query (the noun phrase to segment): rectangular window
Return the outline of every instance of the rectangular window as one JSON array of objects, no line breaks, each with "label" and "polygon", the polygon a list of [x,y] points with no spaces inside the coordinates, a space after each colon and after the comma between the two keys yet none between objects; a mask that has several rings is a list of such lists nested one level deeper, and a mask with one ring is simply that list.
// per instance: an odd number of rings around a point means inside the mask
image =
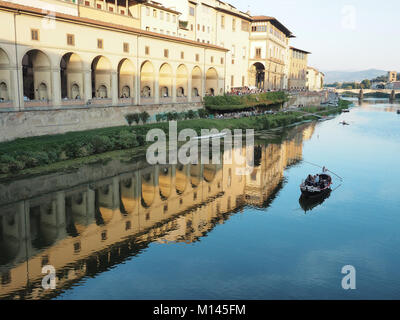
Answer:
[{"label": "rectangular window", "polygon": [[169,50],[168,49],[164,49],[164,57],[167,58],[169,57]]},{"label": "rectangular window", "polygon": [[101,4],[97,4],[97,9],[102,9],[102,8]]},{"label": "rectangular window", "polygon": [[123,10],[121,10],[120,13],[121,15],[125,15],[125,11]]},{"label": "rectangular window", "polygon": [[31,29],[31,39],[37,41],[39,41],[39,30],[37,29]]},{"label": "rectangular window", "polygon": [[248,32],[249,30],[249,23],[245,21],[242,21],[241,27],[242,31]]},{"label": "rectangular window", "polygon": [[234,19],[232,19],[232,31],[236,31],[236,20]]},{"label": "rectangular window", "polygon": [[211,56],[211,63],[214,63],[214,58],[215,57]]},{"label": "rectangular window", "polygon": [[154,9],[153,12],[153,17],[155,17],[156,19],[157,15],[157,10]]},{"label": "rectangular window", "polygon": [[167,22],[171,21],[170,20],[170,14],[168,13],[167,12],[166,17]]},{"label": "rectangular window", "polygon": [[235,60],[233,58],[232,60],[232,64],[235,64]]},{"label": "rectangular window", "polygon": [[160,11],[160,20],[163,20],[164,18],[164,12],[162,11]]},{"label": "rectangular window", "polygon": [[113,7],[109,7],[109,11],[112,12],[114,11],[114,8]]},{"label": "rectangular window", "polygon": [[127,43],[123,43],[123,50],[125,53],[129,53],[129,44]]},{"label": "rectangular window", "polygon": [[150,54],[150,49],[147,45],[145,48],[145,54],[148,55]]},{"label": "rectangular window", "polygon": [[102,39],[98,39],[97,42],[97,46],[99,49],[103,49],[103,40]]},{"label": "rectangular window", "polygon": [[181,59],[184,59],[184,53],[185,52],[181,51]]},{"label": "rectangular window", "polygon": [[75,44],[75,39],[73,34],[67,34],[67,45],[74,46]]},{"label": "rectangular window", "polygon": [[176,17],[177,16],[173,15],[173,22],[176,23]]},{"label": "rectangular window", "polygon": [[197,62],[201,59],[199,59],[199,54],[196,54],[195,59]]},{"label": "rectangular window", "polygon": [[224,58],[221,58],[221,63],[223,66],[224,62]]},{"label": "rectangular window", "polygon": [[232,74],[231,79],[231,87],[235,86],[234,85],[234,77]]},{"label": "rectangular window", "polygon": [[242,76],[242,87],[246,86],[245,85],[245,76]]},{"label": "rectangular window", "polygon": [[146,7],[146,15],[149,16],[150,14],[150,8]]},{"label": "rectangular window", "polygon": [[89,1],[85,1],[85,6],[90,6],[90,2]]},{"label": "rectangular window", "polygon": [[194,16],[195,14],[195,8],[193,7],[189,7],[189,15]]},{"label": "rectangular window", "polygon": [[190,29],[192,32],[194,28],[193,25],[193,24],[191,24]]},{"label": "rectangular window", "polygon": [[225,27],[225,17],[223,16],[221,16],[221,28],[224,29]]},{"label": "rectangular window", "polygon": [[256,52],[255,57],[256,59],[260,59],[261,57],[261,48],[256,48]]}]

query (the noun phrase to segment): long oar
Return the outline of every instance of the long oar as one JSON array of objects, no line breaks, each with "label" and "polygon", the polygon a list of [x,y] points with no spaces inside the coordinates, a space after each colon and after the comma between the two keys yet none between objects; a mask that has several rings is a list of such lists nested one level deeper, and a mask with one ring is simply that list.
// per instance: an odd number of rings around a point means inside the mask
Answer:
[{"label": "long oar", "polygon": [[[305,160],[302,161],[305,162],[320,168],[324,168],[324,167],[310,162]],[[328,169],[325,169],[330,172],[336,176],[342,181],[343,181],[343,178],[338,175],[332,171]]]}]

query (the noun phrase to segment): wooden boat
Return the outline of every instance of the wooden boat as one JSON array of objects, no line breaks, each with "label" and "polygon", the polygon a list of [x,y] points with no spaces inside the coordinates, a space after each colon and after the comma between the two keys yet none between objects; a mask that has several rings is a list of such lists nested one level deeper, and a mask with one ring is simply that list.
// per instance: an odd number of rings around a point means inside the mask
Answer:
[{"label": "wooden boat", "polygon": [[343,121],[338,124],[347,125],[351,125],[345,121]]},{"label": "wooden boat", "polygon": [[304,197],[317,197],[330,192],[331,190],[330,188],[332,183],[332,179],[331,176],[325,173],[321,173],[314,176],[310,175],[309,175],[305,181],[304,180],[300,186],[300,188],[301,192]]},{"label": "wooden boat", "polygon": [[347,113],[351,111],[348,109],[343,109],[342,112]]}]

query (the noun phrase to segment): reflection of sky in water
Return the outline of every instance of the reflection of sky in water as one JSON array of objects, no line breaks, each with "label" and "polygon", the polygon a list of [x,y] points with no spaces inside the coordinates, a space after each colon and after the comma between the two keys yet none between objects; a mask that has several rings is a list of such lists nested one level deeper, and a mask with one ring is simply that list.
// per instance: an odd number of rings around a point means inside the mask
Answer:
[{"label": "reflection of sky in water", "polygon": [[[265,211],[248,208],[232,217],[223,225],[218,225],[200,242],[188,245],[180,244],[169,245],[153,244],[142,255],[92,279],[85,280],[85,284],[67,292],[61,298],[86,298],[181,299],[204,298],[232,299],[307,298],[325,299],[372,298],[400,298],[400,236],[398,227],[400,223],[400,202],[398,192],[400,173],[397,161],[400,157],[399,118],[394,114],[357,108],[330,121],[319,124],[311,140],[304,143],[303,156],[305,160],[324,165],[344,178],[343,184],[321,205],[305,215],[298,203],[300,181],[310,172],[315,172],[319,169],[304,163],[293,167],[285,172],[287,182],[270,207]],[[357,290],[350,292],[341,289],[341,268],[349,263],[357,268]],[[350,122],[351,126],[342,126],[337,123],[344,119]],[[334,178],[334,187],[339,185],[338,179]]]}]

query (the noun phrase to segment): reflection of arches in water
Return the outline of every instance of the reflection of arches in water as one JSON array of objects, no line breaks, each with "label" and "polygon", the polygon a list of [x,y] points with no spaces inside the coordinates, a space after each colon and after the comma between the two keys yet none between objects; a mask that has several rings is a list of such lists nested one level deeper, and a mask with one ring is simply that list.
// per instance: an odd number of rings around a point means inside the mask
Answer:
[{"label": "reflection of arches in water", "polygon": [[177,167],[175,178],[175,183],[176,191],[178,194],[182,194],[186,189],[187,183],[187,173],[186,175],[187,169],[187,165],[178,164]]},{"label": "reflection of arches in water", "polygon": [[172,170],[166,166],[160,168],[159,179],[159,190],[161,199],[164,200],[168,199],[171,193],[172,179]]},{"label": "reflection of arches in water", "polygon": [[17,256],[20,250],[20,242],[19,235],[15,231],[19,232],[19,225],[16,218],[15,213],[11,212],[7,214],[0,215],[0,265],[4,265],[9,263],[13,261]]},{"label": "reflection of arches in water", "polygon": [[190,169],[190,179],[192,187],[195,188],[199,186],[201,179],[201,165],[197,164],[191,164]]},{"label": "reflection of arches in water", "polygon": [[55,214],[52,211],[52,207],[51,203],[37,206],[32,207],[31,206],[29,210],[30,232],[32,244],[35,248],[40,249],[50,246],[54,243],[57,238],[58,230],[56,226],[49,225],[43,222],[43,214],[50,215]]},{"label": "reflection of arches in water", "polygon": [[[68,235],[72,236],[73,237],[77,237],[79,234],[76,227],[73,215],[73,208],[72,201],[73,201],[72,197],[66,197],[65,200],[66,228]],[[79,198],[78,197],[77,202],[79,202]]]},{"label": "reflection of arches in water", "polygon": [[96,224],[100,226],[101,225],[105,225],[104,220],[101,213],[100,206],[100,200],[99,189],[96,189],[95,192],[95,216]]},{"label": "reflection of arches in water", "polygon": [[262,146],[255,146],[254,149],[254,166],[256,167],[260,166],[262,158]]},{"label": "reflection of arches in water", "polygon": [[217,169],[215,164],[205,164],[204,167],[203,172],[204,180],[209,183],[213,181],[216,175],[216,173]]},{"label": "reflection of arches in water", "polygon": [[142,184],[141,191],[142,189],[141,200],[142,206],[146,208],[150,207],[153,203],[155,198],[155,194],[154,177],[153,173],[149,173],[145,174],[142,174]]}]

